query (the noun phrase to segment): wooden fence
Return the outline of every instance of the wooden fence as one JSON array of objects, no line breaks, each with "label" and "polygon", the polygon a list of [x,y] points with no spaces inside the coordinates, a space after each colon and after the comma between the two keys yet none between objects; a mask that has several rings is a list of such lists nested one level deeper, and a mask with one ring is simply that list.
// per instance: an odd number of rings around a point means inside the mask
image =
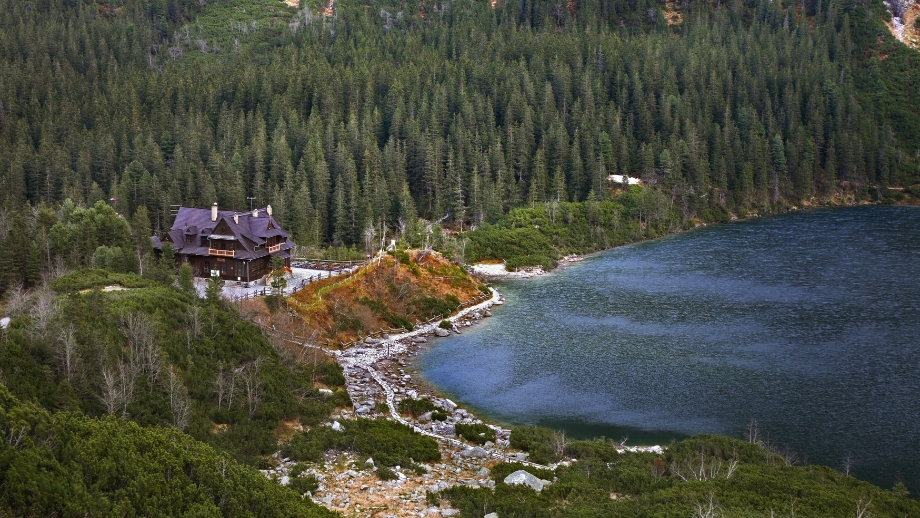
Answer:
[{"label": "wooden fence", "polygon": [[[321,273],[302,279],[285,288],[282,292],[282,296],[286,297],[304,289],[307,285],[320,280],[343,275],[349,275],[355,272],[344,270],[362,266],[367,263],[363,261],[348,262],[348,265],[341,268],[333,268],[327,269],[325,275]],[[233,302],[237,302],[265,296],[272,294],[272,288],[264,285],[261,289],[237,295],[233,295],[228,298]],[[339,263],[344,264],[347,262],[340,262]]]}]

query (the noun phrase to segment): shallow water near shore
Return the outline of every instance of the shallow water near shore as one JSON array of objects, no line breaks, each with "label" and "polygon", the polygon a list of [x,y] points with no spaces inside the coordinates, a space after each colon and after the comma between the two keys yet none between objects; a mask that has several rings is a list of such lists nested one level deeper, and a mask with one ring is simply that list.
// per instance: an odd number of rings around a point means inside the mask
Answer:
[{"label": "shallow water near shore", "polygon": [[900,476],[913,494],[920,494],[920,207],[870,207],[816,210],[705,228],[655,241],[609,250],[543,277],[495,284],[508,300],[491,318],[457,336],[436,340],[418,361],[423,376],[447,395],[484,416],[506,424],[536,424],[564,430],[571,436],[629,437],[627,445],[665,444],[699,432],[745,437],[750,419],[757,419],[761,438],[796,451],[801,461],[840,468],[849,454],[854,475],[889,489]]}]

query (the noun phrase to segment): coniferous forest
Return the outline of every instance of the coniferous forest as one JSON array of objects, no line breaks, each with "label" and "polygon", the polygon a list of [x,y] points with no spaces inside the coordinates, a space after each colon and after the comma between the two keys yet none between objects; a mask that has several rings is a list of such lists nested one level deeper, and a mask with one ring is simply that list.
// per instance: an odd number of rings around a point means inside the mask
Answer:
[{"label": "coniferous forest", "polygon": [[86,208],[103,199],[131,219],[144,206],[151,231],[169,228],[171,205],[210,206],[241,210],[270,203],[282,224],[301,245],[361,244],[368,232],[407,230],[421,217],[460,229],[495,223],[513,208],[612,198],[608,174],[638,176],[666,199],[664,218],[676,226],[831,202],[897,200],[917,179],[920,118],[908,100],[916,95],[919,55],[896,42],[881,21],[887,13],[879,2],[659,1],[481,2],[340,2],[323,12],[321,5],[288,6],[282,2],[209,0],[3,1],[0,13],[0,176],[4,214],[43,204],[56,208],[65,200]]}]

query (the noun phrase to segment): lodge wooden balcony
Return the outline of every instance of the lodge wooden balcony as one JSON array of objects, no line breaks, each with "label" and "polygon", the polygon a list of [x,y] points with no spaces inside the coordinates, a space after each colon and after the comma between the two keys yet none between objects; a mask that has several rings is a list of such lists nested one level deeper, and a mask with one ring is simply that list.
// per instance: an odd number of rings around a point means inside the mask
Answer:
[{"label": "lodge wooden balcony", "polygon": [[232,250],[227,250],[215,249],[209,248],[208,253],[210,256],[229,257],[234,257],[236,251]]},{"label": "lodge wooden balcony", "polygon": [[281,244],[276,244],[278,245],[269,246],[267,250],[268,250],[268,253],[274,253],[279,251],[281,247]]}]

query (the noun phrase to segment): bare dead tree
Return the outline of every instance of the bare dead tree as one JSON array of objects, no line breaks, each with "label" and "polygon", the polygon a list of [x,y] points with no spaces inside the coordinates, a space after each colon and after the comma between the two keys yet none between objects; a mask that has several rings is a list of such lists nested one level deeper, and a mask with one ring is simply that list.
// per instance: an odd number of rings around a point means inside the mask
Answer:
[{"label": "bare dead tree", "polygon": [[868,511],[873,499],[865,497],[861,497],[856,500],[856,518],[870,518],[872,514]]},{"label": "bare dead tree", "polygon": [[120,361],[115,367],[107,366],[102,369],[103,384],[101,388],[100,400],[106,408],[106,412],[111,415],[120,410],[123,416],[128,416],[127,407],[134,399],[134,390],[136,374],[130,362]]},{"label": "bare dead tree", "polygon": [[260,406],[262,382],[261,377],[261,367],[264,362],[264,358],[260,356],[255,359],[252,363],[242,368],[241,375],[243,383],[243,387],[249,418],[252,419]]},{"label": "bare dead tree", "polygon": [[10,316],[17,316],[26,314],[29,310],[29,299],[28,294],[19,282],[10,286],[7,290],[6,295],[7,299],[6,306],[6,314]]},{"label": "bare dead tree", "polygon": [[723,516],[724,514],[720,506],[715,502],[714,495],[711,491],[706,501],[696,503],[696,513],[694,516],[698,518],[714,518],[718,516]]},{"label": "bare dead tree", "polygon": [[215,387],[218,399],[218,410],[222,410],[226,401],[226,408],[229,409],[232,405],[236,387],[236,371],[233,370],[225,371],[223,362],[219,362],[217,379],[215,381]]},{"label": "bare dead tree", "polygon": [[129,357],[135,372],[145,374],[150,385],[155,385],[161,373],[162,366],[159,354],[159,349],[154,339],[154,331],[150,318],[143,314],[131,312],[121,318],[121,329],[128,342]]},{"label": "bare dead tree", "polygon": [[174,366],[170,366],[168,373],[168,386],[170,402],[170,407],[173,418],[173,426],[180,430],[185,430],[190,422],[191,416],[191,403],[186,388],[183,383]]},{"label": "bare dead tree", "polygon": [[37,292],[34,302],[30,308],[29,313],[32,318],[31,332],[37,338],[44,340],[52,333],[57,322],[60,308],[53,293],[48,290],[42,289]]},{"label": "bare dead tree", "polygon": [[193,339],[197,339],[200,335],[202,331],[202,324],[200,307],[196,305],[193,305],[188,308],[186,315],[187,334],[187,347],[191,350],[191,344]]},{"label": "bare dead tree", "polygon": [[73,324],[68,324],[60,334],[57,345],[57,358],[59,365],[61,371],[68,383],[72,383],[80,361],[80,356],[77,349],[76,334],[76,330]]},{"label": "bare dead tree", "polygon": [[729,479],[736,471],[740,461],[737,452],[734,453],[732,458],[727,460],[710,455],[705,449],[701,448],[696,456],[684,458],[682,461],[677,460],[672,462],[669,468],[671,472],[680,478],[685,481],[694,480],[701,481],[719,478]]},{"label": "bare dead tree", "polygon": [[854,463],[851,452],[847,452],[842,461],[842,467],[846,476],[850,476],[852,467]]},{"label": "bare dead tree", "polygon": [[7,443],[13,448],[18,449],[22,441],[22,439],[28,435],[29,427],[27,424],[15,424],[11,425],[6,436]]},{"label": "bare dead tree", "polygon": [[218,370],[217,377],[214,383],[217,397],[218,411],[222,410],[223,406],[224,400],[228,398],[228,391],[232,390],[232,370],[229,374],[224,371],[224,365],[222,361],[218,361]]},{"label": "bare dead tree", "polygon": [[567,443],[564,431],[557,431],[553,433],[552,442],[556,456],[559,458],[563,457]]},{"label": "bare dead tree", "polygon": [[758,424],[756,420],[752,418],[749,422],[748,426],[748,430],[747,439],[749,443],[756,444],[760,442],[759,433],[759,429]]},{"label": "bare dead tree", "polygon": [[118,374],[116,370],[109,367],[104,367],[102,371],[103,383],[100,399],[106,410],[106,413],[110,415],[114,414],[119,405],[118,378]]},{"label": "bare dead tree", "polygon": [[118,383],[120,398],[120,402],[122,409],[122,416],[128,417],[128,412],[127,408],[134,400],[134,391],[137,372],[130,363],[122,361],[118,366]]}]

